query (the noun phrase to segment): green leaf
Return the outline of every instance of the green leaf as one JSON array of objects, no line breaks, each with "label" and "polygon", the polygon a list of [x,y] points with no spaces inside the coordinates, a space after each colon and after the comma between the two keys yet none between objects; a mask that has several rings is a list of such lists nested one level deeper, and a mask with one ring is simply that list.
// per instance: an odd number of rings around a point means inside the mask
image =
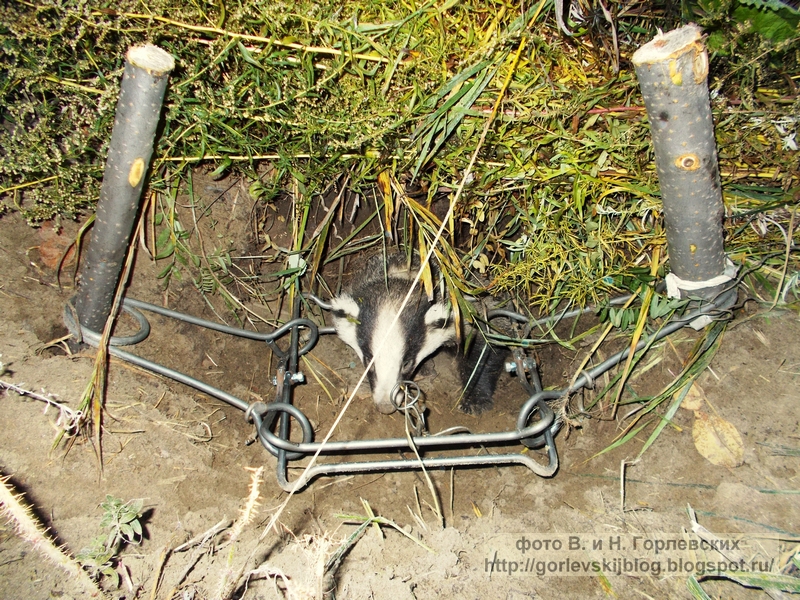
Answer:
[{"label": "green leaf", "polygon": [[782,10],[786,10],[792,13],[800,14],[800,10],[780,0],[739,0],[741,4],[751,5],[757,8],[765,8],[777,12]]},{"label": "green leaf", "polygon": [[265,68],[255,59],[247,48],[243,45],[241,41],[238,41],[237,44],[238,48],[244,59],[247,63],[265,72]]},{"label": "green leaf", "polygon": [[597,457],[622,445],[634,437],[643,429],[649,425],[652,421],[652,419],[646,421],[638,427],[630,431],[624,436],[611,444],[591,457],[592,459]]},{"label": "green leaf", "polygon": [[750,31],[757,33],[769,40],[777,43],[785,41],[797,35],[797,27],[800,22],[800,13],[792,12],[787,9],[778,11],[766,10],[749,6],[739,6],[732,12],[734,20],[740,23],[751,23]]},{"label": "green leaf", "polygon": [[156,249],[163,247],[167,242],[171,236],[172,230],[166,227],[160,230],[158,235],[156,239]]},{"label": "green leaf", "polygon": [[157,275],[157,279],[163,279],[169,275],[173,269],[174,268],[174,264],[170,264],[158,274]]},{"label": "green leaf", "polygon": [[687,586],[693,597],[697,600],[711,600],[710,596],[703,590],[699,583],[694,575],[691,575],[687,581]]},{"label": "green leaf", "polygon": [[655,441],[667,424],[671,421],[680,405],[686,396],[694,381],[692,377],[685,385],[681,393],[677,395],[667,412],[662,418],[641,449],[637,457],[637,458],[641,457],[644,453]]},{"label": "green leaf", "polygon": [[174,243],[170,240],[163,249],[156,254],[155,260],[160,260],[168,257],[173,255],[175,248]]},{"label": "green leaf", "polygon": [[208,176],[213,180],[217,180],[223,177],[226,172],[232,164],[232,160],[226,158],[221,161],[221,164]]},{"label": "green leaf", "polygon": [[109,567],[102,569],[101,573],[112,580],[113,584],[113,587],[118,588],[120,584],[120,580],[119,575],[113,567],[109,566]]},{"label": "green leaf", "polygon": [[739,572],[735,571],[714,573],[714,576],[727,578],[740,584],[747,587],[753,587],[766,590],[777,590],[792,593],[800,593],[800,578],[775,573],[755,572],[743,571]]}]

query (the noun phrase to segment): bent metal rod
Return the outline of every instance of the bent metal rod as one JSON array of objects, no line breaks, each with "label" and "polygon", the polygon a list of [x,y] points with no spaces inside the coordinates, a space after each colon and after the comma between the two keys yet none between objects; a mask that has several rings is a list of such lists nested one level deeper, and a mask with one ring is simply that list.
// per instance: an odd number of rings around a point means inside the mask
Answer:
[{"label": "bent metal rod", "polygon": [[[561,424],[547,402],[560,399],[588,385],[600,375],[627,358],[628,349],[613,356],[596,367],[581,374],[569,389],[542,392],[534,365],[524,362],[517,352],[512,369],[528,395],[517,416],[513,430],[474,434],[461,427],[432,435],[424,433],[396,438],[314,442],[313,427],[301,409],[292,403],[292,387],[304,382],[304,376],[298,369],[299,359],[313,349],[322,333],[332,333],[329,329],[320,330],[314,322],[299,316],[300,302],[295,302],[292,319],[271,333],[260,333],[223,325],[138,300],[125,298],[122,309],[138,322],[139,330],[132,335],[110,338],[109,354],[132,364],[182,383],[227,403],[244,412],[247,419],[255,424],[257,438],[266,449],[277,458],[277,481],[287,491],[301,489],[317,476],[420,469],[517,464],[525,466],[541,477],[552,477],[558,469],[558,457],[554,438]],[[275,401],[250,403],[195,378],[121,349],[138,343],[149,337],[150,325],[142,310],[216,331],[265,343],[277,355],[278,363],[273,383],[276,388]],[[651,337],[640,342],[636,351],[682,328],[701,316],[727,315],[725,308],[730,305],[730,290],[713,301],[684,316],[672,320]],[[345,456],[410,452],[414,445],[421,457],[317,462],[292,481],[287,478],[289,463],[317,454]],[[488,319],[501,317],[528,324],[526,332],[537,326],[593,310],[586,308],[531,322],[521,314],[506,310],[489,312]],[[64,321],[73,336],[95,347],[99,345],[101,335],[76,324],[73,306],[69,302],[64,309]],[[297,422],[302,433],[302,442],[292,442],[290,436],[292,418]],[[524,446],[520,452],[489,453],[488,448],[507,447],[514,444]],[[525,449],[545,447],[546,464],[537,460]],[[421,455],[423,451],[435,452],[456,451],[461,454],[446,456]],[[276,342],[289,335],[288,348],[284,350]],[[311,296],[321,307],[326,308],[325,302]],[[617,298],[612,304],[624,303],[628,298]],[[305,340],[301,346],[301,331]]]}]

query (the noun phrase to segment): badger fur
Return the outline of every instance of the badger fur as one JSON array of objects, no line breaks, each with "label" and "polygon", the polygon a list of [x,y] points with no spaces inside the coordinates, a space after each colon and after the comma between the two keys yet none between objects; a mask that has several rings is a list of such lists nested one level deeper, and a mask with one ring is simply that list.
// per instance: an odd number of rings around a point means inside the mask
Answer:
[{"label": "badger fur", "polygon": [[[395,318],[416,275],[418,263],[408,268],[406,257],[401,254],[391,254],[385,259],[381,254],[371,258],[349,288],[331,301],[334,326],[339,337],[355,351],[365,366],[375,359],[368,376],[375,404],[379,411],[386,414],[394,412],[400,402],[398,382],[410,380],[421,363],[442,347],[455,348],[456,334],[450,310],[439,289],[431,302],[418,284],[399,318]],[[463,389],[460,407],[464,412],[479,413],[492,407],[492,396],[506,351],[484,344],[482,335],[475,335],[466,353],[457,352]]]}]

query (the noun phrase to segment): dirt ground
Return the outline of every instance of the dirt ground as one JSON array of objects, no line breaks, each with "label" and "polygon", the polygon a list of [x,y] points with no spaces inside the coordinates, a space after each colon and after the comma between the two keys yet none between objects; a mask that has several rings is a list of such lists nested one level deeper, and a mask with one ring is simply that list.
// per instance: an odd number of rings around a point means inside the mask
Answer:
[{"label": "dirt ground", "polygon": [[[121,550],[117,570],[124,575],[118,590],[103,582],[110,596],[121,598],[216,598],[227,579],[253,571],[232,598],[320,598],[333,588],[339,598],[691,598],[686,582],[698,563],[778,571],[800,540],[800,500],[797,482],[800,427],[800,320],[796,311],[764,311],[751,302],[737,312],[712,363],[699,379],[708,401],[702,410],[730,422],[742,436],[743,464],[734,468],[714,465],[699,454],[692,439],[694,412],[679,409],[653,447],[626,469],[622,499],[621,462],[635,458],[648,436],[644,431],[622,447],[591,459],[617,436],[628,421],[591,419],[555,438],[561,465],[555,477],[543,480],[522,466],[430,471],[445,516],[442,528],[431,507],[435,503],[422,473],[415,471],[318,478],[289,499],[274,529],[267,522],[287,497],[275,480],[276,460],[254,438],[254,429],[240,411],[192,389],[115,360],[110,363],[103,442],[104,469],[101,475],[92,442],[78,437],[69,453],[52,449],[57,409],[10,391],[0,392],[0,470],[73,556],[100,534],[101,503],[109,494],[124,500],[143,499],[144,540]],[[64,223],[60,236],[50,227],[32,230],[14,213],[0,219],[0,379],[75,408],[93,369],[93,350],[71,356],[48,343],[65,335],[61,312],[72,291],[67,274],[58,288],[52,259],[77,232],[78,223]],[[270,355],[262,345],[154,317],[152,334],[135,352],[198,377],[249,402],[272,398]],[[337,339],[325,335],[302,367],[308,382],[296,389],[295,403],[309,415],[319,440],[327,431],[360,373],[356,356]],[[6,526],[0,529],[0,598],[81,598],[90,596]],[[475,431],[511,430],[523,393],[513,381],[500,388],[494,411],[477,418],[453,411],[453,361],[438,355],[417,379],[427,396],[432,433],[460,423]],[[233,324],[218,298],[205,300],[190,281],[173,279],[167,293],[155,275],[163,269],[140,253],[128,295],[214,320],[212,309]],[[698,334],[686,329],[652,351],[651,368],[631,380],[629,390],[642,396],[659,391],[679,371]],[[367,393],[359,393],[333,439],[404,436],[402,418],[377,414]],[[177,548],[216,525],[236,518],[247,500],[254,468],[265,467],[258,510],[236,541],[227,545],[229,529],[203,544]],[[224,198],[214,207],[229,218],[215,221],[229,228],[205,244],[224,246],[236,256],[248,255],[249,211]],[[538,352],[545,385],[563,387],[588,349],[574,353],[551,345]],[[336,566],[333,578],[321,576],[325,562],[357,528],[352,517],[366,518],[369,510],[402,528],[370,526]],[[705,547],[693,552],[689,506],[701,525],[725,540],[724,556]],[[723,579],[702,583],[712,598],[757,598],[765,595]],[[252,303],[249,308],[270,318],[264,305]]]}]

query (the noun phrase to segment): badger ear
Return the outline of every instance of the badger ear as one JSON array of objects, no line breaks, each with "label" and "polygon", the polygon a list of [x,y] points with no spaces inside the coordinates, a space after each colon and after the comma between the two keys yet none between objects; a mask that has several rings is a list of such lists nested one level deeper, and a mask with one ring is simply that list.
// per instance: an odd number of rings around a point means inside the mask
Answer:
[{"label": "badger ear", "polygon": [[447,328],[450,324],[451,312],[449,306],[441,302],[437,302],[430,307],[425,314],[425,325],[431,328]]},{"label": "badger ear", "polygon": [[342,293],[341,295],[331,299],[331,308],[334,318],[346,318],[355,321],[357,321],[360,311],[359,305],[351,295],[347,293]]},{"label": "badger ear", "polygon": [[451,321],[451,312],[448,306],[443,303],[435,303],[425,312],[425,335],[424,340],[415,357],[417,365],[428,356],[443,346],[452,342],[455,338],[455,330]]},{"label": "badger ear", "polygon": [[350,295],[345,293],[331,300],[331,304],[334,326],[339,337],[348,345],[354,349],[363,363],[363,353],[358,343],[357,334],[357,328],[359,321],[360,308],[358,304]]}]

